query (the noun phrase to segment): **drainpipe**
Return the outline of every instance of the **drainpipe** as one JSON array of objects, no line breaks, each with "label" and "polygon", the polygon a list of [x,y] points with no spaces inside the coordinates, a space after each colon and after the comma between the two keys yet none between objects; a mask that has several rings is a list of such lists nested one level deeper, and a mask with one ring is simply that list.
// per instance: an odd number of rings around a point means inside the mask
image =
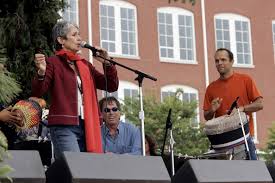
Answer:
[{"label": "drainpipe", "polygon": [[203,36],[203,40],[204,56],[205,73],[205,82],[206,88],[209,84],[209,76],[208,61],[208,57],[207,42],[206,25],[205,7],[205,0],[201,0],[201,4],[202,20],[202,24]]},{"label": "drainpipe", "polygon": [[[88,40],[91,45],[92,43],[92,15],[91,4],[91,0],[87,0],[88,6],[87,4],[88,8]],[[93,59],[92,52],[93,51],[89,50],[89,61],[92,62],[93,62]]]}]

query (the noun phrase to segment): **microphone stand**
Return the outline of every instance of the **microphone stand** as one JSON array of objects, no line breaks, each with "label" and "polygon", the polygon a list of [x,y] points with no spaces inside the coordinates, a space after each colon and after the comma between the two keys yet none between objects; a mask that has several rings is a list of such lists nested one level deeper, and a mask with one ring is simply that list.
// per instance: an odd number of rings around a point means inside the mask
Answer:
[{"label": "microphone stand", "polygon": [[243,122],[241,116],[240,111],[238,105],[238,103],[236,106],[237,110],[241,125],[242,131],[244,137],[245,145],[249,160],[251,160],[251,157],[249,148],[246,136]]},{"label": "microphone stand", "polygon": [[142,140],[141,138],[142,146],[142,155],[145,156],[145,138],[144,121],[144,116],[143,103],[142,86],[142,82],[144,78],[146,78],[150,79],[154,81],[157,81],[157,79],[152,76],[151,76],[140,71],[135,69],[133,69],[124,65],[114,61],[113,58],[107,59],[103,57],[96,54],[96,51],[92,50],[93,54],[93,56],[101,58],[110,62],[111,64],[120,66],[121,67],[131,71],[137,74],[138,76],[134,79],[138,81],[139,87],[139,92],[140,108],[139,117],[141,125],[141,134]]},{"label": "microphone stand", "polygon": [[165,143],[166,142],[168,129],[169,129],[170,138],[169,142],[169,146],[171,162],[171,177],[175,175],[174,156],[174,146],[175,142],[173,136],[172,130],[171,113],[172,109],[170,107],[169,112],[167,117],[165,133],[162,149],[161,155],[164,155],[164,151]]}]

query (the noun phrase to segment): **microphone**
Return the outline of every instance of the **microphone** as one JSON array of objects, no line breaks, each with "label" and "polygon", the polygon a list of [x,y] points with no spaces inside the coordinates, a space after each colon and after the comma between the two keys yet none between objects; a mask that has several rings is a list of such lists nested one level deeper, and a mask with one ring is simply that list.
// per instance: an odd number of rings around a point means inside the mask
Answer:
[{"label": "microphone", "polygon": [[237,103],[240,97],[238,96],[234,102],[232,104],[228,112],[227,113],[229,116],[231,114],[232,110],[236,107],[238,107],[238,104]]},{"label": "microphone", "polygon": [[169,111],[166,121],[166,128],[169,129],[172,127],[171,118],[171,113],[172,109],[170,107]]},{"label": "microphone", "polygon": [[85,42],[86,41],[82,41],[80,44],[81,47],[84,48],[90,49],[92,52],[93,56],[97,56],[96,53],[96,52],[100,51],[99,50]]}]

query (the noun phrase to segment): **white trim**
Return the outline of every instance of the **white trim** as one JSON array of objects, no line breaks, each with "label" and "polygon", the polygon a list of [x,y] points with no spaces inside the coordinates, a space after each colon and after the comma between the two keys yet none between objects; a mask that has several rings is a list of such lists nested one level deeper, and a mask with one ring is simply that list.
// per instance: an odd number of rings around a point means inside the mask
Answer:
[{"label": "white trim", "polygon": [[254,135],[253,140],[255,144],[259,144],[258,134],[257,129],[257,116],[256,112],[253,112],[252,115],[254,127]]},{"label": "white trim", "polygon": [[250,133],[249,133],[245,135],[245,137],[246,138],[242,137],[238,139],[227,143],[215,145],[213,145],[211,146],[215,149],[216,148],[223,148],[233,146],[231,145],[237,144],[245,140],[245,138],[247,139],[249,137]]},{"label": "white trim", "polygon": [[205,72],[205,82],[206,88],[209,84],[209,72],[208,61],[208,57],[207,40],[207,32],[206,23],[205,6],[205,0],[201,0],[201,6],[202,18],[202,22],[203,38],[203,42],[204,58],[204,64],[205,68],[204,66]]},{"label": "white trim", "polygon": [[274,59],[273,57],[274,61],[274,65],[275,63],[275,27],[273,30],[273,26],[275,26],[275,20],[272,20],[272,28],[271,26],[272,31],[272,35],[273,47],[273,51]]},{"label": "white trim", "polygon": [[[159,16],[159,13],[163,13],[170,14],[172,15],[173,39],[173,47],[166,47],[173,50],[173,58],[166,57],[162,57],[161,54],[160,36],[159,23],[157,18],[158,37],[158,39],[159,57],[161,61],[176,63],[182,63],[187,64],[185,63],[195,64],[197,63],[196,54],[196,47],[195,34],[195,30],[194,15],[191,11],[183,9],[184,8],[168,7],[162,7],[157,9],[157,17]],[[180,57],[180,44],[179,40],[180,40],[179,30],[178,17],[179,15],[188,16],[192,17],[191,18],[192,26],[192,48],[193,60],[181,60]]]},{"label": "white trim", "polygon": [[[88,15],[88,37],[89,43],[92,43],[92,29],[93,31],[92,26],[92,15],[91,4],[91,0],[89,0],[87,1]],[[89,62],[93,63],[93,57],[92,52],[93,51],[89,50]]]},{"label": "white trim", "polygon": [[[253,51],[252,47],[251,28],[250,19],[244,16],[236,14],[230,13],[219,13],[221,14],[216,14],[214,17],[214,27],[215,39],[215,43],[216,49],[218,48],[217,43],[216,24],[216,19],[223,19],[228,21],[229,23],[230,44],[230,50],[233,52],[235,61],[233,65],[235,67],[253,68]],[[248,26],[248,37],[250,53],[250,64],[241,64],[237,63],[237,53],[236,42],[236,38],[235,21],[242,21],[247,22]]]}]

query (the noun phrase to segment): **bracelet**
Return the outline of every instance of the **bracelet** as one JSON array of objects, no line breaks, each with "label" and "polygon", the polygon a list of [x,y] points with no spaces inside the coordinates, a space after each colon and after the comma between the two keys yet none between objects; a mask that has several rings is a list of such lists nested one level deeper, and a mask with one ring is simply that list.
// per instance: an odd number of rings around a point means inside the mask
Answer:
[{"label": "bracelet", "polygon": [[40,76],[44,76],[46,74],[44,73],[40,73],[43,72],[43,71],[39,69],[37,72],[38,75]]}]

